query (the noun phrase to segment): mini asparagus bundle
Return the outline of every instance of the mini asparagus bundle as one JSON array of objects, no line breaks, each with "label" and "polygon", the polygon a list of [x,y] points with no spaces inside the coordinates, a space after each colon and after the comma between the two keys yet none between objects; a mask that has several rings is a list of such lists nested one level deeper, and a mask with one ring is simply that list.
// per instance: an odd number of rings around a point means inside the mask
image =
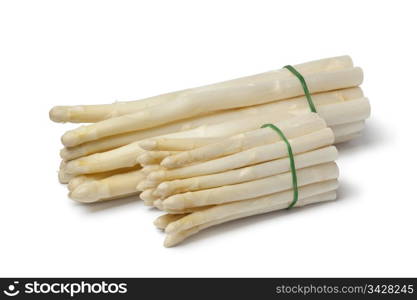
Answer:
[{"label": "mini asparagus bundle", "polygon": [[[155,220],[156,227],[166,230],[167,235],[164,246],[174,246],[186,238],[206,228],[229,221],[289,207],[296,187],[299,195],[294,205],[301,206],[335,199],[339,171],[335,161],[338,152],[333,145],[334,133],[316,113],[306,113],[306,114],[277,122],[273,125],[281,130],[286,140],[269,128],[262,128],[235,135],[207,145],[168,156],[160,163],[161,169],[149,172],[146,181],[138,185],[151,182],[140,195],[147,205],[151,205],[168,213]],[[291,146],[291,154],[287,147],[287,141]],[[293,178],[294,174],[297,179],[295,188]],[[291,166],[291,158],[294,162],[294,170]]]},{"label": "mini asparagus bundle", "polygon": [[[95,105],[59,106],[50,109],[50,119],[56,122],[90,123],[66,132],[61,138],[64,148],[59,152],[62,160],[59,170],[60,183],[68,183],[69,198],[84,203],[101,202],[139,194],[144,203],[166,212],[155,221],[155,226],[166,231],[165,247],[173,246],[202,230],[222,223],[253,215],[335,199],[339,171],[335,162],[337,151],[334,145],[360,136],[370,112],[369,102],[359,86],[363,79],[362,69],[354,66],[349,56],[342,56],[309,62],[290,67],[200,87],[170,93],[135,101]],[[284,135],[279,135],[270,128],[260,128],[269,123]]]}]

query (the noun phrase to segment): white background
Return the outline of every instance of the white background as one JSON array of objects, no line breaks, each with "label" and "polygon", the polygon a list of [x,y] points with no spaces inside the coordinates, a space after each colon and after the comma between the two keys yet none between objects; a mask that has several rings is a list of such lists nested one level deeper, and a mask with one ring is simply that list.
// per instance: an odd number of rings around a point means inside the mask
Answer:
[{"label": "white background", "polygon": [[[415,1],[89,1],[15,1],[1,1],[0,8],[1,193],[0,200],[0,276],[417,276],[416,241],[417,215],[416,183],[416,59],[417,47],[415,43],[417,24]],[[340,147],[341,186],[338,200],[334,202],[241,220],[203,232],[174,248],[167,249],[162,246],[164,235],[153,227],[152,221],[160,213],[147,209],[136,198],[89,206],[80,205],[68,199],[66,187],[57,182],[61,133],[75,126],[51,123],[47,115],[52,105],[109,103],[118,100],[129,100],[252,74],[306,61],[349,53],[366,74],[363,88],[372,105],[372,116],[362,137]]]}]

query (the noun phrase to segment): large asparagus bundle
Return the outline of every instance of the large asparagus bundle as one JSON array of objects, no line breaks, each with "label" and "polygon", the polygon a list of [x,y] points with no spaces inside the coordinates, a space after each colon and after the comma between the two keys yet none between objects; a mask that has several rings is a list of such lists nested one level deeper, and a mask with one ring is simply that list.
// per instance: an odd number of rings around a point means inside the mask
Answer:
[{"label": "large asparagus bundle", "polygon": [[[87,203],[116,199],[140,193],[146,203],[170,213],[156,220],[157,227],[167,227],[167,246],[173,245],[190,235],[204,228],[230,220],[253,214],[247,207],[256,207],[259,212],[284,208],[290,197],[288,159],[278,136],[268,129],[259,129],[264,123],[276,123],[288,135],[295,152],[294,158],[300,171],[300,199],[297,206],[335,198],[335,179],[337,175],[337,167],[333,162],[337,151],[331,144],[347,141],[360,135],[370,111],[369,103],[359,86],[363,80],[361,69],[354,66],[348,55],[295,65],[306,81],[318,114],[311,114],[300,80],[286,69],[277,70],[210,85],[157,96],[141,100],[101,105],[59,106],[50,110],[50,119],[58,122],[91,123],[66,132],[62,138],[63,148],[60,153],[63,160],[59,172],[60,183],[68,183],[69,195],[74,200]],[[207,214],[212,216],[205,221],[186,228],[174,229],[178,222],[189,222]],[[229,212],[218,218],[217,212],[221,208]],[[274,203],[274,209],[266,203]],[[252,192],[243,197],[247,190]]]}]

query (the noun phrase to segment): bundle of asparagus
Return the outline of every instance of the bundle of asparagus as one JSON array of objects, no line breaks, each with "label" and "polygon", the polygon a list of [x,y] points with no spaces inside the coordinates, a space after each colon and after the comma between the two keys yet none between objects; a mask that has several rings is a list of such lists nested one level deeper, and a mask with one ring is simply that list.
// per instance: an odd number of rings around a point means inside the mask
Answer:
[{"label": "bundle of asparagus", "polygon": [[[287,146],[280,136],[268,128],[262,128],[231,136],[207,145],[168,156],[160,162],[161,168],[148,173],[146,180],[141,182],[139,188],[144,184],[147,188],[140,196],[147,205],[152,205],[168,213],[155,221],[155,225],[168,233],[165,243],[167,247],[175,245],[187,237],[205,228],[239,218],[285,208],[292,202],[293,176]],[[316,113],[307,113],[296,117],[277,122],[273,124],[282,131],[291,145],[291,153],[296,169],[297,186],[299,195],[296,206],[335,199],[337,185],[338,169],[334,161],[338,153],[333,145],[335,138],[334,133]],[[176,142],[172,139],[171,144]]]},{"label": "bundle of asparagus", "polygon": [[[303,76],[307,83],[319,116],[311,114],[300,80],[286,69],[277,70],[201,87],[166,94],[141,100],[103,105],[59,106],[50,109],[50,118],[57,122],[91,123],[66,132],[62,137],[63,148],[60,153],[62,160],[59,172],[59,182],[67,183],[71,198],[81,202],[95,202],[120,198],[140,193],[146,204],[161,208],[170,214],[159,219],[158,224],[165,224],[187,214],[191,218],[196,212],[226,205],[238,205],[234,203],[218,205],[224,200],[212,200],[206,205],[199,205],[205,190],[243,184],[229,179],[235,177],[239,169],[255,168],[245,172],[258,172],[255,167],[267,170],[278,169],[267,176],[288,176],[288,170],[284,171],[284,162],[271,154],[278,149],[268,149],[271,162],[253,160],[258,155],[252,149],[275,145],[277,137],[258,129],[265,123],[278,123],[287,133],[289,138],[298,141],[302,150],[309,142],[326,143],[319,147],[349,140],[360,135],[370,111],[369,102],[359,87],[363,79],[361,68],[354,67],[349,56],[340,56],[306,63],[294,66]],[[296,158],[302,166],[303,159],[317,161],[321,155],[332,157],[335,151],[333,147],[310,151],[311,143],[306,153],[297,152]],[[177,195],[190,192],[196,193],[201,190],[202,195],[196,194],[200,200],[183,200],[185,206],[178,205]],[[300,199],[297,205],[323,199],[305,191],[302,185],[300,192],[307,200]],[[313,165],[306,163],[301,174],[316,171],[307,168],[317,168],[318,161]],[[224,159],[234,155],[241,155],[237,165]],[[169,235],[167,240],[178,240],[178,236],[190,235],[182,231],[176,235]],[[335,167],[328,165],[319,169],[323,174]],[[199,229],[212,225],[198,224]],[[249,161],[257,166],[244,165]],[[248,181],[255,181],[255,177],[248,177]],[[274,193],[285,194],[284,189]],[[239,199],[240,206],[246,200]],[[325,199],[331,198],[327,192]],[[168,241],[167,245],[176,244]],[[187,205],[195,202],[193,207]]]}]

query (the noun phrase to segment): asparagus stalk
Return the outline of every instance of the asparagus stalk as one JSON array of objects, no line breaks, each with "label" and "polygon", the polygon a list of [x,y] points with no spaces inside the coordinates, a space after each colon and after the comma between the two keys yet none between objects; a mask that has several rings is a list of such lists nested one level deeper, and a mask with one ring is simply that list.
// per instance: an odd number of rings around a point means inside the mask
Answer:
[{"label": "asparagus stalk", "polygon": [[157,200],[158,198],[153,195],[153,189],[146,189],[140,194],[140,198],[145,201],[145,205],[150,206],[154,203],[153,202]]},{"label": "asparagus stalk", "polygon": [[[292,201],[293,193],[290,189],[289,191],[282,192],[247,200],[234,202],[226,204],[215,206],[192,213],[180,219],[169,224],[165,230],[168,233],[164,244],[167,248],[173,246],[186,238],[206,228],[226,222],[237,219],[287,208]],[[335,191],[338,185],[337,180],[331,180],[302,187],[299,190],[299,199],[294,207],[298,207],[306,205],[336,199]]]},{"label": "asparagus stalk", "polygon": [[[246,150],[254,147],[272,143],[282,139],[273,131],[268,128],[260,128],[255,130],[249,131],[225,138],[221,142],[213,143],[188,151],[181,152],[167,157],[160,164],[166,168],[177,168],[185,165],[202,161],[206,161]],[[309,113],[300,116],[280,121],[274,124],[281,129],[287,138],[293,138],[310,133],[325,128],[327,123],[315,113]]]},{"label": "asparagus stalk", "polygon": [[66,123],[64,122],[79,123],[92,123],[142,110],[159,104],[167,103],[176,97],[176,95],[187,90],[177,92],[164,94],[135,101],[130,101],[116,102],[111,104],[91,105],[63,106],[56,106],[51,109],[49,113],[50,119],[55,122],[59,122]]},{"label": "asparagus stalk", "polygon": [[[187,238],[205,229],[224,223],[243,218],[250,216],[262,214],[267,213],[273,211],[272,210],[263,209],[265,210],[254,211],[247,213],[238,214],[232,215],[223,219],[219,219],[215,221],[205,223],[201,225],[196,226],[186,230],[172,233],[168,233],[165,239],[164,244],[165,247],[171,247],[176,245],[183,241]],[[336,191],[332,191],[300,200],[300,204],[295,207],[299,207],[311,204],[335,200],[337,196]],[[274,210],[281,210],[286,208],[279,207]],[[174,214],[173,216],[178,216]]]},{"label": "asparagus stalk", "polygon": [[171,155],[175,155],[179,151],[145,151],[144,153],[139,155],[137,158],[137,162],[142,165],[153,165],[158,164],[165,158]]},{"label": "asparagus stalk", "polygon": [[119,198],[137,194],[136,186],[139,181],[145,177],[141,170],[137,170],[129,172],[115,175],[101,179],[88,181],[76,187],[69,195],[71,199],[85,203],[89,203]]},{"label": "asparagus stalk", "polygon": [[[153,195],[163,199],[171,195],[187,192],[201,190],[247,182],[290,171],[290,166],[289,159],[286,157],[280,159],[274,160],[243,168],[219,173],[189,178],[163,182],[158,185],[153,194]],[[337,157],[337,149],[333,146],[329,146],[324,148],[319,149],[299,154],[294,156],[294,160],[296,167],[300,169],[334,161]]]},{"label": "asparagus stalk", "polygon": [[[292,188],[292,181],[291,172],[275,175],[251,181],[232,185],[228,185],[210,189],[173,195],[162,201],[162,206],[163,210],[168,209],[175,209],[175,210],[193,207],[197,207],[211,205],[217,205],[235,201],[243,200],[253,198],[286,190]],[[337,178],[338,176],[338,169],[336,163],[332,162],[297,170],[298,185],[299,187],[310,184]]]},{"label": "asparagus stalk", "polygon": [[[185,150],[189,148],[193,149],[194,144],[198,146],[204,145],[205,142],[216,141],[216,139],[210,140],[205,140],[205,138],[218,136],[220,131],[225,133],[222,137],[247,131],[246,129],[254,130],[261,127],[257,125],[272,122],[276,122],[287,118],[299,116],[310,113],[307,107],[303,110],[295,110],[288,114],[277,111],[273,111],[269,114],[262,114],[263,118],[258,120],[248,119],[243,119],[226,122],[217,125],[207,126],[205,130],[201,129],[194,129],[187,132],[182,132],[181,139],[177,140],[178,134],[176,137],[170,136],[166,136],[163,138],[155,138],[139,142],[140,147],[146,150]],[[362,121],[370,116],[370,107],[368,99],[364,98],[322,106],[318,106],[319,115],[325,120],[327,125],[331,127],[338,125],[344,125],[350,123]],[[198,134],[198,139],[186,141],[186,139],[195,138]],[[339,129],[338,132],[342,133]]]},{"label": "asparagus stalk", "polygon": [[165,214],[158,217],[158,218],[153,221],[154,225],[159,229],[165,229],[169,224],[182,218],[186,216],[188,214]]},{"label": "asparagus stalk", "polygon": [[138,145],[137,143],[132,143],[125,146],[109,151],[95,154],[73,160],[66,163],[65,168],[65,172],[69,174],[76,175],[97,173],[110,171],[134,166],[137,165],[137,156],[144,152]]},{"label": "asparagus stalk", "polygon": [[[255,115],[255,114],[262,115],[269,112],[275,111],[279,112],[284,111],[291,111],[307,107],[306,99],[303,95],[302,97],[293,98],[245,108],[227,110],[219,112],[180,121],[144,130],[135,131],[103,138],[89,142],[73,147],[62,149],[60,155],[65,160],[71,160],[83,156],[116,148],[137,141],[153,137],[170,135],[171,138],[178,138],[182,135],[173,133],[178,132],[198,127],[202,125],[208,125],[220,123],[233,120],[242,119]],[[357,87],[315,94],[313,95],[316,106],[326,105],[355,99],[363,97],[363,93],[361,89]]]},{"label": "asparagus stalk", "polygon": [[[179,179],[218,173],[251,165],[284,157],[288,155],[286,144],[282,141],[265,145],[249,149],[244,151],[220,158],[176,169],[162,170],[152,172],[148,175],[147,179],[151,181],[161,182],[175,179]],[[294,154],[297,154],[309,151],[333,144],[334,138],[333,132],[328,127],[309,134],[289,140]]]},{"label": "asparagus stalk", "polygon": [[[214,86],[187,91],[171,101],[170,105],[155,105],[138,112],[98,122],[69,131],[62,138],[63,144],[69,147],[108,136],[149,128],[200,115],[205,113],[227,109],[250,106],[303,95],[303,90],[298,80],[294,75],[284,79],[274,78],[268,78],[256,80],[256,84],[239,85],[222,88]],[[312,73],[304,76],[305,80],[309,83],[309,88],[312,93],[357,86],[362,82],[363,76],[360,67],[342,70]],[[278,72],[290,72],[287,70],[282,70]]]},{"label": "asparagus stalk", "polygon": [[[149,149],[156,148],[154,141],[150,143],[143,141],[132,143],[127,145],[113,150],[84,157],[68,162],[67,166],[64,170],[66,174],[76,175],[103,172],[121,168],[131,167],[137,164],[137,158],[143,151],[139,146]],[[221,136],[226,137],[238,133],[253,129],[259,128],[261,124],[266,123],[273,122],[280,119],[285,113],[280,116],[272,113],[256,117],[206,126],[178,133],[176,136],[181,135],[185,137],[195,136],[201,138]],[[345,124],[362,120],[368,117],[370,112],[369,101],[365,98],[319,107],[319,112],[324,118],[328,124],[335,125],[340,124],[339,120],[343,120]],[[340,115],[339,119],[334,117],[334,115]],[[309,113],[306,110],[304,114]],[[338,138],[338,142],[342,141]]]},{"label": "asparagus stalk", "polygon": [[[188,93],[191,90],[183,90],[135,101],[123,102],[117,102],[113,104],[105,105],[91,105],[69,106],[58,106],[51,109],[50,114],[51,121],[59,122],[67,122],[82,123],[95,122],[119,116],[146,109],[153,106],[169,103],[184,94]],[[354,67],[351,58],[347,56],[337,57],[319,60],[296,65],[297,69],[305,74],[313,73],[319,71],[324,71],[337,70]],[[288,77],[288,73],[283,70],[278,70],[245,77],[194,89],[199,90],[210,88],[224,88],[239,85],[244,85],[256,82],[260,79],[269,78],[284,78]]]},{"label": "asparagus stalk", "polygon": [[134,167],[130,168],[119,169],[101,173],[90,174],[80,175],[73,178],[68,182],[68,186],[67,186],[69,191],[73,191],[76,187],[84,183],[91,181],[103,179],[117,174],[126,173],[131,171],[135,171],[140,169],[139,165]]}]

